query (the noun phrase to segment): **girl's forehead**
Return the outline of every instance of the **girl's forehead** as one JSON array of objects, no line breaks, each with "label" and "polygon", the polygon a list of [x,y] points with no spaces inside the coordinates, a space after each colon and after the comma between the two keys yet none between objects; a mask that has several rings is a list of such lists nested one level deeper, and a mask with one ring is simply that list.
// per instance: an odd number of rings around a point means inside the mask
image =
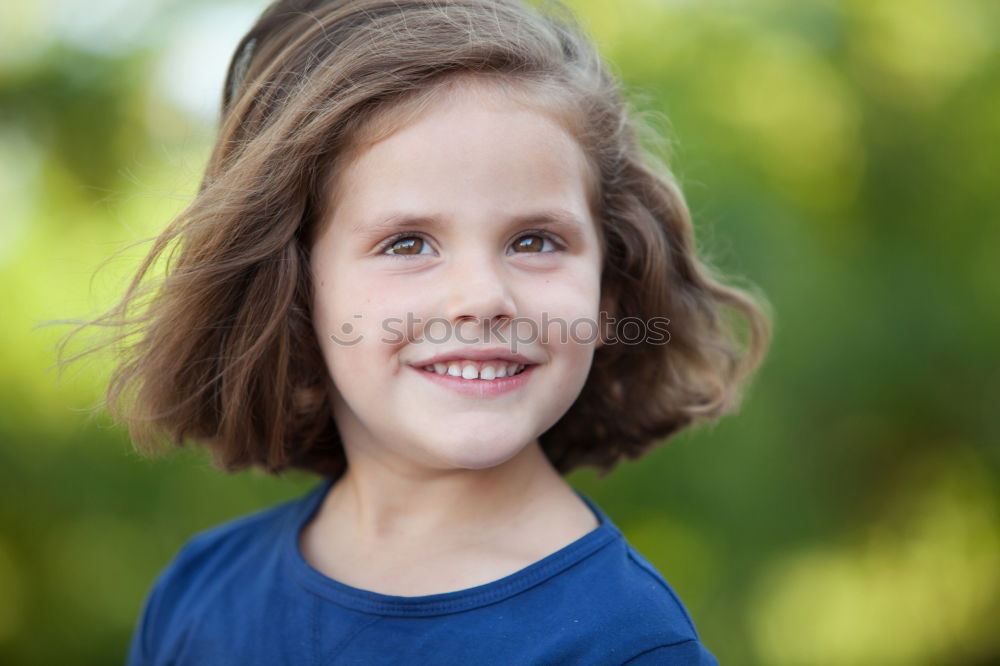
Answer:
[{"label": "girl's forehead", "polygon": [[350,209],[392,206],[438,207],[470,211],[477,207],[487,210],[496,208],[577,206],[582,202],[585,215],[588,198],[587,159],[577,141],[556,121],[516,102],[484,99],[474,90],[436,100],[417,119],[361,151],[344,171],[335,197]]},{"label": "girl's forehead", "polygon": [[[472,151],[454,150],[456,143],[475,144],[479,134],[488,134],[498,124],[516,128],[498,144],[496,152],[478,156],[485,160],[498,161],[510,156],[506,149],[527,137],[518,134],[533,133],[529,140],[543,142],[546,150],[534,156],[533,162],[546,159],[550,153],[561,149],[573,153],[573,174],[579,175],[581,163],[585,191],[591,214],[595,214],[600,171],[576,131],[580,123],[579,111],[559,95],[539,83],[505,79],[497,76],[471,75],[452,75],[440,83],[372,111],[354,131],[332,165],[328,184],[329,202],[335,206],[347,189],[358,186],[359,166],[375,157],[385,161],[399,155],[398,150],[403,145],[424,141],[423,165],[447,150],[452,160],[475,159]],[[550,169],[568,170],[570,164],[550,164]],[[514,123],[515,118],[532,118],[533,122]],[[530,171],[536,164],[522,163],[522,169]],[[418,128],[428,131],[414,132]]]}]

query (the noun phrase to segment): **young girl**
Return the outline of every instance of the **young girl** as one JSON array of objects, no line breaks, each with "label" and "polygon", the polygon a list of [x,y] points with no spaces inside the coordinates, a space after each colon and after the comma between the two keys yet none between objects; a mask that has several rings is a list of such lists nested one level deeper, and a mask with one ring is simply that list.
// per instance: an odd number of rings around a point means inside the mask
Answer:
[{"label": "young girl", "polygon": [[[623,97],[592,46],[565,16],[536,10],[518,0],[282,0],[269,7],[235,50],[224,93],[221,131],[198,197],[157,241],[123,299],[102,321],[129,324],[132,345],[112,379],[108,401],[143,446],[158,432],[206,444],[221,468],[306,469],[325,479],[299,499],[201,533],[188,542],[154,584],[131,643],[129,664],[714,664],[679,599],[658,572],[632,548],[602,510],[561,478],[582,464],[609,471],[621,457],[634,458],[690,424],[730,411],[768,344],[769,323],[753,299],[714,280],[694,255],[691,220],[676,185],[640,149]],[[154,292],[141,288],[152,264],[171,247],[166,276]],[[744,315],[750,342],[739,345],[726,308]]]}]

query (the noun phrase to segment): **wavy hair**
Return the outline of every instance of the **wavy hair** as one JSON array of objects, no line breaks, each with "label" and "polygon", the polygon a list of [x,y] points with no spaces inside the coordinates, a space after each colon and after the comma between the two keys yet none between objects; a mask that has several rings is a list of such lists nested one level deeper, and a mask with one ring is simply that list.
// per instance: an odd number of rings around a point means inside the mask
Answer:
[{"label": "wavy hair", "polygon": [[[589,377],[573,407],[539,439],[545,453],[561,474],[586,464],[607,472],[623,457],[634,459],[693,423],[714,419],[737,408],[748,379],[766,354],[771,328],[766,299],[727,285],[696,255],[691,216],[671,173],[641,147],[636,134],[641,127],[597,51],[566,10],[552,2],[539,9],[518,0],[280,0],[269,7],[235,49],[223,94],[221,127],[197,197],[154,242],[120,301],[104,314],[77,327],[112,326],[118,355],[105,400],[113,416],[127,423],[136,445],[152,454],[162,433],[179,446],[192,439],[212,451],[216,465],[230,471],[255,466],[272,473],[295,467],[337,478],[347,463],[330,406],[332,386],[312,323],[309,249],[327,210],[331,178],[367,131],[402,108],[415,108],[458,75],[485,77],[557,107],[592,164],[594,176],[593,200],[603,248],[602,300],[618,318],[670,318],[669,344],[607,344],[597,349]],[[153,266],[166,259],[164,276],[153,280]]]}]

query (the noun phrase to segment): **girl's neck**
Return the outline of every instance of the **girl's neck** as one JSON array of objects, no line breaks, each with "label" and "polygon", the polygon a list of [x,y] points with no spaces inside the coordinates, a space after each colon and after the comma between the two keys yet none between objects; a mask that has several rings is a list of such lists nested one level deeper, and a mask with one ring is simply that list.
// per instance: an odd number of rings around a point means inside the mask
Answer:
[{"label": "girl's neck", "polygon": [[[343,583],[376,592],[406,596],[442,593],[488,583],[517,571],[572,543],[598,526],[597,518],[551,465],[538,445],[533,443],[505,464],[486,470],[465,470],[442,475],[434,480],[399,477],[383,469],[355,466],[332,487],[319,510],[300,536],[300,547],[306,560],[319,571]],[[422,572],[419,578],[412,576],[415,570]]]},{"label": "girl's neck", "polygon": [[342,533],[364,542],[377,543],[398,540],[415,540],[432,535],[436,541],[467,538],[471,530],[481,535],[525,521],[530,513],[543,510],[547,503],[572,495],[574,500],[579,501],[545,456],[535,441],[503,464],[483,470],[451,470],[415,475],[401,473],[372,459],[354,460],[345,474],[331,489],[322,508],[327,520],[336,521]]}]

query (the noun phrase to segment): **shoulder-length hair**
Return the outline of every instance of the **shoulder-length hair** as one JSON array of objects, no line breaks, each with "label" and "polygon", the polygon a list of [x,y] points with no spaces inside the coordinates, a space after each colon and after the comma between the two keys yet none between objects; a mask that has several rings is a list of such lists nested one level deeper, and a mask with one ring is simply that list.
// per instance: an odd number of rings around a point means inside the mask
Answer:
[{"label": "shoulder-length hair", "polygon": [[[228,470],[257,466],[273,473],[295,467],[337,478],[347,465],[330,406],[331,383],[312,324],[309,250],[328,205],[330,178],[374,118],[429,95],[457,75],[488,77],[511,87],[544,93],[565,111],[567,124],[588,156],[596,177],[593,198],[603,251],[602,301],[618,320],[669,318],[669,344],[607,344],[597,350],[586,385],[568,412],[539,439],[545,453],[561,474],[585,464],[609,471],[621,457],[635,458],[694,422],[713,419],[737,407],[747,379],[763,359],[771,335],[765,300],[724,284],[696,256],[690,214],[672,175],[638,144],[636,125],[617,83],[588,39],[557,4],[540,11],[518,0],[282,0],[270,6],[236,48],[224,88],[220,131],[197,197],[155,241],[117,306],[82,326],[113,326],[120,354],[105,397],[113,416],[127,423],[135,444],[151,454],[161,433],[180,446],[190,439],[212,450],[216,465]],[[151,282],[152,267],[166,258],[165,276]],[[743,335],[732,313],[742,316]]]}]

